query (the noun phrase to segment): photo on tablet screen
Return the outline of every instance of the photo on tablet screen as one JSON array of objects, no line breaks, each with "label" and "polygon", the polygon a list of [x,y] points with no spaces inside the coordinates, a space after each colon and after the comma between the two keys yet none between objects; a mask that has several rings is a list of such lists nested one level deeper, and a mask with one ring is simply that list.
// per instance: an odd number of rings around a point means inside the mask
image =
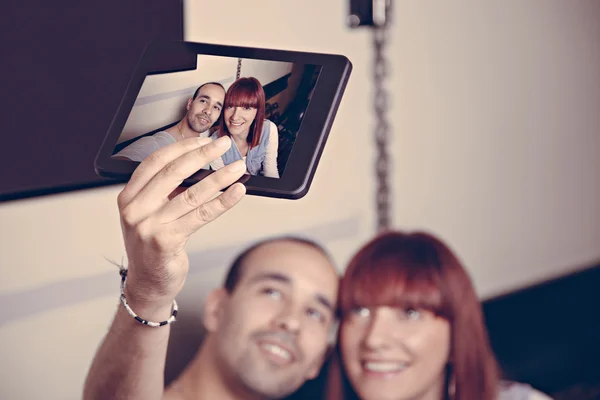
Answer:
[{"label": "photo on tablet screen", "polygon": [[283,174],[309,104],[321,69],[319,65],[300,63],[198,54],[195,69],[182,71],[152,74],[145,77],[137,97],[112,153],[112,158],[140,162],[154,151],[178,140],[195,136],[214,139],[227,134],[232,140],[232,146],[223,156],[203,168],[209,170],[216,170],[237,160],[245,159],[248,175],[280,178]]},{"label": "photo on tablet screen", "polygon": [[190,137],[204,137],[208,141],[227,135],[233,144],[225,153],[182,181],[181,186],[190,186],[208,177],[221,168],[238,160],[244,160],[247,172],[240,179],[249,195],[291,199],[303,198],[309,190],[352,70],[352,64],[348,58],[340,54],[318,53],[203,43],[154,40],[147,45],[135,68],[94,162],[94,167],[98,175],[120,182],[127,182],[139,164],[156,150]]}]

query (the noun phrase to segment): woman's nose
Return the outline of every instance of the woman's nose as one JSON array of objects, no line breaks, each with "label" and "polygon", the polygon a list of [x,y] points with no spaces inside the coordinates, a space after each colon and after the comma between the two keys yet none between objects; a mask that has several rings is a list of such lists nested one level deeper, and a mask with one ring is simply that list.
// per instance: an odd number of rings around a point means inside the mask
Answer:
[{"label": "woman's nose", "polygon": [[381,316],[376,313],[371,319],[369,327],[366,332],[364,339],[364,345],[369,349],[374,350],[379,348],[388,346],[390,343],[392,334],[391,330],[392,327],[386,322],[386,318]]}]

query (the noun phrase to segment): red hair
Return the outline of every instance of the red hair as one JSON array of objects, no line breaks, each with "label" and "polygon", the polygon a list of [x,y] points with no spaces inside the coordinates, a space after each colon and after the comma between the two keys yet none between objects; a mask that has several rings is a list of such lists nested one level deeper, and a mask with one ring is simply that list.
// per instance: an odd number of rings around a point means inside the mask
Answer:
[{"label": "red hair", "polygon": [[[265,116],[265,95],[263,87],[257,79],[253,77],[244,77],[237,80],[229,87],[225,95],[224,102],[224,110],[229,107],[249,107],[256,108],[257,112],[253,122],[252,122],[247,140],[251,149],[259,144],[263,127]],[[225,135],[230,136],[225,120],[223,115],[219,123],[219,138]]]},{"label": "red hair", "polygon": [[[490,346],[480,303],[467,273],[454,253],[439,239],[429,234],[421,232],[409,233],[389,232],[380,235],[369,242],[351,259],[340,285],[339,306],[342,317],[348,312],[358,307],[395,306],[406,308],[426,309],[450,322],[451,330],[451,353],[448,370],[449,374],[453,374],[455,385],[455,400],[495,400],[499,383],[498,366]],[[327,395],[328,400],[337,400],[357,398],[344,373],[341,364],[338,337],[338,348],[329,368]]]}]

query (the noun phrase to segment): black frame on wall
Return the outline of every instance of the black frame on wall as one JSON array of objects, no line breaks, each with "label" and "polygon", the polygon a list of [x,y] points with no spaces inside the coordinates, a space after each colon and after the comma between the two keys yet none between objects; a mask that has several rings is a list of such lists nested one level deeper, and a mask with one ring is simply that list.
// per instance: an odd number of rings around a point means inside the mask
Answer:
[{"label": "black frame on wall", "polygon": [[[28,2],[19,2],[3,7],[3,28],[10,33],[11,40],[3,40],[2,69],[0,76],[4,109],[0,118],[0,128],[3,138],[0,148],[0,201],[13,200],[96,187],[112,185],[114,181],[97,176],[94,170],[94,160],[141,54],[148,43],[154,39],[183,40],[183,0],[108,0],[101,2],[85,2],[66,0],[58,7],[52,2],[35,0]],[[184,69],[191,60],[168,60]]]}]

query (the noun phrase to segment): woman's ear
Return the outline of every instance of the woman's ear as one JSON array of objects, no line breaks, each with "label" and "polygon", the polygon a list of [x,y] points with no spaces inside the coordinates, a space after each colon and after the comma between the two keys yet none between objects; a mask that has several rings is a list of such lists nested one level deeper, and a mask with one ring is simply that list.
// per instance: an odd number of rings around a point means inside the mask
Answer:
[{"label": "woman's ear", "polygon": [[223,288],[219,288],[211,291],[205,301],[203,308],[203,323],[207,332],[213,332],[217,329],[223,313],[225,303],[228,297],[227,291]]}]

